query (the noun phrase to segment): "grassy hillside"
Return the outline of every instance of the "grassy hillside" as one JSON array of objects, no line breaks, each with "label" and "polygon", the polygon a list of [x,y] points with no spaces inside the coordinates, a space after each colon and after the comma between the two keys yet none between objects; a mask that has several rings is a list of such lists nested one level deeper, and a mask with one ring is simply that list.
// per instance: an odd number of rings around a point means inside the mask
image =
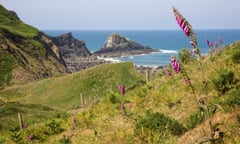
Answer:
[{"label": "grassy hillside", "polygon": [[88,70],[75,73],[70,75],[59,77],[54,77],[50,78],[40,81],[24,85],[10,87],[5,89],[0,92],[0,94],[5,100],[10,101],[19,101],[23,103],[34,103],[41,104],[57,109],[67,110],[69,109],[78,108],[81,104],[81,99],[80,95],[82,94],[83,98],[87,101],[98,101],[100,97],[104,96],[109,93],[118,91],[118,86],[121,84],[127,84],[127,89],[133,88],[142,81],[141,77],[136,71],[131,63],[123,63],[119,64],[111,64],[103,65],[88,69]]},{"label": "grassy hillside", "polygon": [[39,31],[35,28],[26,24],[20,20],[14,12],[10,12],[7,10],[1,5],[0,6],[0,27],[1,29],[5,29],[14,34],[25,37],[32,37],[37,36],[38,32]]},{"label": "grassy hillside", "polygon": [[[27,128],[22,130],[8,128],[0,131],[3,135],[0,140],[9,143],[19,142],[26,143],[103,143],[176,143],[199,143],[206,140],[210,135],[209,120],[214,125],[214,131],[215,143],[240,143],[239,129],[240,125],[240,56],[240,42],[237,42],[221,49],[216,53],[206,56],[201,60],[204,72],[205,81],[203,83],[201,70],[197,59],[191,59],[186,63],[181,65],[189,77],[194,91],[186,84],[182,73],[175,73],[169,66],[168,70],[171,71],[171,76],[166,75],[165,71],[157,73],[151,77],[149,82],[145,83],[142,77],[133,69],[133,65],[129,63],[110,64],[98,66],[81,72],[59,77],[51,78],[20,86],[11,86],[0,92],[1,106],[1,110],[7,104],[20,103],[25,107],[39,105],[39,110],[43,107],[50,109],[54,108],[58,114],[40,122],[32,123],[37,117],[31,117],[31,122]],[[123,84],[127,87],[125,96],[121,95],[118,90],[119,84]],[[207,116],[204,105],[199,105],[198,100],[205,104],[206,98],[204,93],[206,93],[208,102],[209,113]],[[81,104],[80,92],[86,100],[85,106]],[[22,109],[17,104],[15,109]],[[204,91],[204,84],[206,84],[206,88]],[[66,110],[71,113],[66,114]]]},{"label": "grassy hillside", "polygon": [[15,12],[10,11],[6,9],[0,4],[0,64],[0,88],[4,88],[6,85],[10,85],[12,83],[23,83],[31,81],[38,79],[44,78],[61,73],[66,73],[66,68],[64,64],[63,59],[59,56],[58,49],[45,35],[40,32],[35,28],[31,26],[26,24],[20,20]]}]

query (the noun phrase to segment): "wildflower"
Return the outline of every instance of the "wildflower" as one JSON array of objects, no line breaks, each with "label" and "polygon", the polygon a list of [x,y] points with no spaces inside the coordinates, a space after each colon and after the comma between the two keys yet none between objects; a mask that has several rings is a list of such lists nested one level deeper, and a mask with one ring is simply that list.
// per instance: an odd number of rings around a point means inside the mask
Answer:
[{"label": "wildflower", "polygon": [[192,41],[188,42],[194,47],[195,45],[196,44]]},{"label": "wildflower", "polygon": [[119,87],[120,92],[124,97],[125,93],[125,87],[126,86],[122,85],[120,86]]},{"label": "wildflower", "polygon": [[207,39],[206,40],[207,44],[209,48],[213,47],[213,43]]},{"label": "wildflower", "polygon": [[132,107],[132,103],[128,103],[130,104],[128,106],[130,110]]},{"label": "wildflower", "polygon": [[165,73],[166,73],[167,76],[171,76],[172,75],[170,70],[166,69]]},{"label": "wildflower", "polygon": [[180,64],[178,63],[177,62],[175,57],[173,56],[171,56],[171,63],[172,67],[175,71],[177,73],[181,72],[180,71]]},{"label": "wildflower", "polygon": [[75,125],[76,125],[76,118],[74,117],[72,117],[72,124]]},{"label": "wildflower", "polygon": [[125,110],[124,102],[123,104],[122,102],[120,108],[121,106],[121,110]]},{"label": "wildflower", "polygon": [[177,9],[173,7],[173,11],[177,22],[178,24],[184,32],[186,36],[188,36],[189,37],[191,33],[191,27],[189,23],[188,24],[188,20],[187,22],[184,17],[179,13]]},{"label": "wildflower", "polygon": [[31,133],[28,138],[29,141],[32,141],[34,137]]},{"label": "wildflower", "polygon": [[25,129],[27,128],[27,124],[25,123],[23,126],[24,130]]},{"label": "wildflower", "polygon": [[190,81],[188,77],[184,77],[185,83],[185,85],[186,83],[188,86]]},{"label": "wildflower", "polygon": [[191,52],[190,52],[193,57],[195,56],[196,52],[196,50],[194,49],[192,49]]}]

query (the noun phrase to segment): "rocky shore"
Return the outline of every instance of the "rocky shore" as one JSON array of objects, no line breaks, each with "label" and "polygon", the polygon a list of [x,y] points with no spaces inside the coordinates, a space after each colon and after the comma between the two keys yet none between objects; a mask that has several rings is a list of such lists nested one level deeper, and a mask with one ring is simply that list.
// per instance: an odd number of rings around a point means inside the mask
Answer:
[{"label": "rocky shore", "polygon": [[[73,37],[71,33],[67,33],[54,37],[50,37],[51,39],[59,49],[64,60],[66,64],[67,68],[70,72],[75,72],[84,69],[89,68],[93,66],[112,62],[105,59],[109,58],[125,56],[130,55],[132,55],[147,54],[153,52],[159,52],[159,50],[156,50],[151,48],[147,46],[142,46],[142,45],[135,42],[118,34],[114,33],[109,36],[106,41],[103,47],[101,48],[97,51],[93,53],[90,52],[86,46],[85,42],[83,40],[79,40]],[[157,70],[159,68],[155,68],[140,66],[136,66],[136,68],[139,72],[143,72],[147,70],[153,70],[153,69]]]}]

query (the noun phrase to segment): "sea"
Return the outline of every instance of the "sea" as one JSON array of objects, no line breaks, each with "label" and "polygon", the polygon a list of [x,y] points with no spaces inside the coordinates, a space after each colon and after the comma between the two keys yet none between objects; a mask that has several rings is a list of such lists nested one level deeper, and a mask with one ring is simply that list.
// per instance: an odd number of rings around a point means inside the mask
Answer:
[{"label": "sea", "polygon": [[[170,63],[170,58],[172,55],[177,56],[179,51],[184,48],[192,49],[192,46],[190,44],[190,39],[180,30],[43,30],[43,32],[50,36],[56,36],[70,32],[75,38],[80,40],[84,40],[89,51],[93,52],[98,50],[103,46],[109,35],[113,33],[117,33],[138,43],[142,45],[151,47],[152,48],[160,50],[160,52],[150,53],[152,54],[132,55],[115,58],[111,58],[105,59],[115,62],[123,62],[128,61],[133,62],[136,66],[158,67],[165,66]],[[197,41],[202,55],[205,55],[209,53],[209,49],[207,44],[206,39],[214,43],[217,43],[219,38],[222,39],[222,45],[228,45],[232,43],[240,40],[240,29],[222,29],[220,30],[195,30]]]}]

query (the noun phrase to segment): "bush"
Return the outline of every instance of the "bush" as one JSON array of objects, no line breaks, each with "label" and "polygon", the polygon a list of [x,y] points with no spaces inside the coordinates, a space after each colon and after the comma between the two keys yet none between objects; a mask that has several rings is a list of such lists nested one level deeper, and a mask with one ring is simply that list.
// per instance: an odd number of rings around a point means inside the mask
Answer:
[{"label": "bush", "polygon": [[235,80],[234,72],[230,70],[226,69],[222,69],[219,71],[220,72],[216,74],[215,77],[212,78],[212,81],[214,85],[216,90],[221,94],[223,94],[232,87],[232,85],[236,83],[236,78]]},{"label": "bush", "polygon": [[240,106],[240,86],[239,84],[236,88],[230,95],[227,99],[225,103],[226,103],[227,106],[236,107],[236,106]]},{"label": "bush", "polygon": [[62,120],[56,119],[52,119],[54,120],[49,120],[46,122],[46,126],[50,127],[51,131],[50,133],[53,134],[55,134],[59,133],[63,131],[63,128],[60,127],[61,121]]},{"label": "bush", "polygon": [[121,101],[119,97],[118,99],[118,95],[117,97],[114,93],[110,93],[109,99],[112,104],[120,103]]},{"label": "bush", "polygon": [[158,112],[154,113],[147,112],[146,116],[141,119],[137,121],[134,131],[135,135],[137,135],[141,133],[142,129],[149,130],[160,135],[162,135],[168,132],[173,135],[178,136],[183,134],[186,130],[186,128],[181,124],[177,121],[168,117],[163,114]]},{"label": "bush", "polygon": [[0,52],[0,88],[6,85],[9,85],[12,78],[12,71],[14,67],[14,59],[6,53]]},{"label": "bush", "polygon": [[71,144],[71,142],[70,138],[64,135],[63,136],[59,141],[59,144]]},{"label": "bush", "polygon": [[178,56],[181,62],[185,64],[186,64],[191,60],[193,59],[188,49],[186,48],[184,48],[180,51],[179,52]]},{"label": "bush", "polygon": [[187,125],[188,129],[193,129],[194,128],[199,124],[204,121],[205,117],[205,115],[203,109],[199,109],[198,111],[190,115],[188,119],[188,124]]},{"label": "bush", "polygon": [[235,63],[240,63],[240,50],[233,50],[232,54],[231,58],[232,56],[232,61]]}]

